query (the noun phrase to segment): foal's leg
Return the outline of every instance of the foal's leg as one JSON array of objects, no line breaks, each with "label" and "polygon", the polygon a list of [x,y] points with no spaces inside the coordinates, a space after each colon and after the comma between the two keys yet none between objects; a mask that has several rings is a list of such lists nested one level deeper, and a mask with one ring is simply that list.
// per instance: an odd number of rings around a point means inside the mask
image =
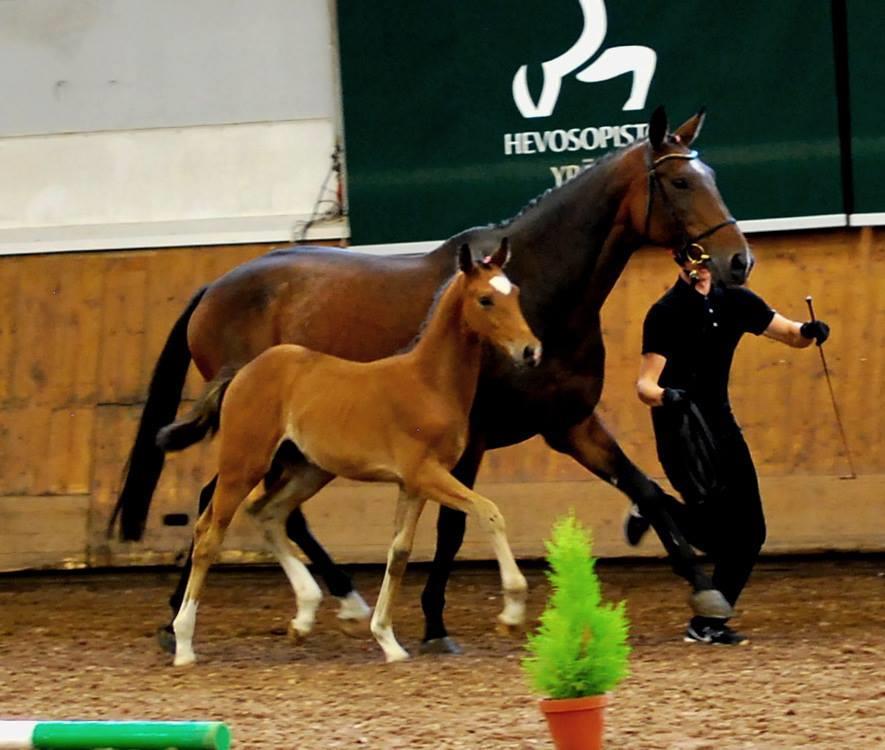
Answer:
[{"label": "foal's leg", "polygon": [[653,526],[668,554],[673,570],[692,585],[691,606],[697,615],[722,618],[733,615],[732,608],[722,594],[714,588],[711,579],[703,570],[683,532],[673,518],[681,515],[678,501],[664,493],[662,489],[631,462],[595,414],[563,433],[544,435],[549,445],[556,450],[570,455],[587,469],[624,493],[638,506],[642,514]]},{"label": "foal's leg", "polygon": [[[449,637],[444,622],[445,591],[455,558],[463,542],[467,515],[462,511],[443,505],[439,509],[437,524],[437,538],[436,549],[427,581],[421,597],[422,608],[425,616],[425,633],[421,648],[422,653],[461,653],[461,649],[455,641]],[[484,452],[482,445],[474,439],[470,441],[465,452],[451,473],[465,486],[473,487]]]},{"label": "foal's leg", "polygon": [[395,519],[395,535],[389,551],[385,574],[371,623],[372,633],[383,650],[387,662],[406,660],[409,655],[396,640],[392,627],[392,605],[399,589],[406,568],[413,544],[417,523],[425,503],[423,498],[411,496],[401,489],[398,498]]},{"label": "foal's leg", "polygon": [[[176,588],[168,601],[172,610],[172,617],[166,625],[159,628],[157,634],[159,644],[163,650],[175,654],[175,638],[173,626],[173,619],[180,610],[191,569],[194,546],[192,539],[191,545],[188,551],[183,568],[180,574]],[[199,513],[203,513],[211,501],[217,482],[217,475],[201,490],[199,501]]]},{"label": "foal's leg", "polygon": [[[339,602],[338,616],[343,631],[349,634],[358,634],[371,614],[371,610],[359,593],[355,590],[349,577],[331,558],[312,533],[300,508],[294,508],[286,520],[286,535],[300,547],[314,567],[318,576],[324,580],[330,592]],[[169,600],[172,613],[169,623],[158,629],[158,638],[161,648],[170,653],[175,653],[175,639],[172,620],[180,609],[190,572],[193,547],[192,542],[175,589]],[[200,491],[199,512],[203,512],[211,500],[217,481],[217,476]],[[281,475],[282,467],[276,468],[276,476],[273,476],[274,465],[268,475],[271,484]]]},{"label": "foal's leg", "polygon": [[329,591],[339,602],[338,618],[344,631],[350,633],[352,629],[351,625],[367,620],[371,611],[360,594],[354,589],[351,579],[334,561],[312,534],[300,506],[292,510],[285,522],[286,534],[301,549],[311,562],[317,575],[324,580]]},{"label": "foal's leg", "polygon": [[[294,507],[285,522],[287,536],[305,553],[311,562],[316,572],[326,583],[331,594],[337,598],[341,604],[339,614],[340,619],[366,618],[369,612],[363,612],[358,605],[362,601],[363,609],[367,609],[361,597],[354,591],[350,578],[339,568],[312,534],[303,513],[299,507]],[[265,479],[265,486],[268,490],[278,481],[288,467],[297,467],[305,462],[304,456],[293,442],[286,440],[278,448]]]},{"label": "foal's leg", "polygon": [[[246,509],[262,531],[271,549],[284,571],[295,594],[297,610],[294,618],[290,621],[289,632],[296,641],[301,641],[312,630],[317,609],[322,598],[322,592],[307,568],[297,556],[296,548],[286,535],[284,523],[291,510],[310,498],[326,485],[334,476],[306,462],[288,467],[266,494],[247,504]],[[364,617],[369,616],[367,606]]]},{"label": "foal's leg", "polygon": [[242,480],[234,483],[220,483],[217,495],[200,517],[195,525],[191,569],[181,607],[173,622],[176,643],[174,665],[181,666],[192,664],[195,660],[192,642],[200,593],[210,566],[217,558],[226,531],[239,504],[252,487],[247,482]]},{"label": "foal's leg", "polygon": [[500,570],[505,605],[498,617],[500,625],[509,630],[519,626],[524,622],[527,584],[517,565],[506,536],[504,518],[495,504],[464,485],[441,466],[432,465],[422,469],[413,488],[415,493],[474,516],[491,537],[493,546]]}]

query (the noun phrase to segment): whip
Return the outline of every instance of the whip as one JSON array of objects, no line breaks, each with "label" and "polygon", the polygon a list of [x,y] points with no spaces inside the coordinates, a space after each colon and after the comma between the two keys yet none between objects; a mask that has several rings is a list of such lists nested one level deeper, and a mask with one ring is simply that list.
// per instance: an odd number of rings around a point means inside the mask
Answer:
[{"label": "whip", "polygon": [[[849,467],[850,473],[839,477],[841,479],[855,479],[857,477],[843,424],[836,400],[830,374],[822,344],[818,344],[818,349],[830,396],[837,424],[840,434],[845,454]],[[812,296],[809,295],[805,297],[812,323],[816,321],[812,300]]]}]

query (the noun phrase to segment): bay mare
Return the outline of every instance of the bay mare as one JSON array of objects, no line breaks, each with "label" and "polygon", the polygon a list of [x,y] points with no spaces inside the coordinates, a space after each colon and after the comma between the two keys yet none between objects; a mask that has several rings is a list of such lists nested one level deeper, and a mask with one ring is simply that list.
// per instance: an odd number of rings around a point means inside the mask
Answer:
[{"label": "bay mare", "polygon": [[[120,514],[123,539],[140,539],[164,458],[154,442],[158,429],[174,420],[190,358],[208,382],[226,370],[240,367],[271,346],[288,341],[351,360],[370,361],[398,352],[414,338],[438,287],[451,275],[456,251],[465,241],[482,256],[493,252],[505,235],[510,241],[509,275],[522,289],[521,304],[526,319],[543,344],[545,356],[540,368],[516,369],[507,359],[489,350],[471,415],[469,442],[452,474],[466,486],[473,486],[484,451],[514,444],[540,433],[552,449],[567,454],[636,503],[659,536],[675,572],[690,584],[693,611],[707,616],[728,616],[731,608],[713,585],[665,508],[667,499],[661,488],[633,464],[595,413],[603,385],[605,355],[600,323],[600,309],[635,249],[650,244],[705,263],[717,284],[744,284],[754,262],[750,249],[719,194],[712,171],[692,149],[705,117],[701,111],[671,133],[662,107],[650,119],[648,136],[598,161],[570,181],[538,197],[507,222],[463,231],[426,255],[378,256],[327,248],[294,247],[276,251],[239,266],[197,293],[176,323],[158,360],[115,514]],[[465,514],[443,506],[437,525],[437,549],[422,597],[426,650],[457,650],[444,625],[445,587],[465,530]],[[287,521],[287,533],[302,548],[342,604],[341,617],[362,616],[347,610],[351,584],[311,535],[301,511],[295,510]],[[179,609],[188,568],[170,602],[175,613]],[[215,479],[200,493],[203,508],[215,488]],[[214,424],[211,415],[199,428],[207,432]]]},{"label": "bay mare", "polygon": [[[494,503],[458,482],[450,473],[467,445],[469,417],[479,379],[483,344],[492,345],[517,366],[538,365],[542,348],[520,313],[519,291],[502,272],[508,253],[505,240],[490,259],[476,264],[466,243],[458,250],[458,274],[444,285],[415,346],[405,353],[366,363],[350,361],[292,344],[281,344],[266,350],[235,374],[223,392],[220,410],[218,478],[216,494],[195,525],[192,566],[183,602],[175,620],[176,666],[194,663],[192,640],[199,595],[210,565],[217,559],[223,537],[238,508],[266,476],[283,442],[290,443],[284,474],[266,492],[251,496],[244,507],[258,522],[291,582],[299,608],[291,627],[301,637],[311,631],[321,592],[284,533],[285,518],[336,476],[365,481],[394,481],[400,486],[395,535],[371,627],[389,662],[409,658],[392,631],[392,605],[409,557],[419,516],[427,499],[473,515],[490,536],[500,568],[505,606],[498,619],[506,627],[518,627],[524,622],[526,586],[507,541],[503,517]],[[213,397],[203,401],[183,420],[161,430],[157,441],[165,448],[188,446],[204,409],[216,410]]]}]

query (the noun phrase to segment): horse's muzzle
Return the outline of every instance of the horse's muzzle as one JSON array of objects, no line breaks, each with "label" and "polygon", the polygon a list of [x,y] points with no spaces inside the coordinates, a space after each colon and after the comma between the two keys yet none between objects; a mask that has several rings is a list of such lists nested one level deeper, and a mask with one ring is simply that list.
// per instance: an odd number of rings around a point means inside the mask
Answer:
[{"label": "horse's muzzle", "polygon": [[754,264],[754,260],[752,254],[748,251],[734,254],[731,259],[729,269],[732,283],[740,285],[745,283]]},{"label": "horse's muzzle", "polygon": [[522,353],[523,362],[532,367],[536,366],[540,363],[541,357],[541,346],[539,342],[536,346],[528,345],[525,346]]}]

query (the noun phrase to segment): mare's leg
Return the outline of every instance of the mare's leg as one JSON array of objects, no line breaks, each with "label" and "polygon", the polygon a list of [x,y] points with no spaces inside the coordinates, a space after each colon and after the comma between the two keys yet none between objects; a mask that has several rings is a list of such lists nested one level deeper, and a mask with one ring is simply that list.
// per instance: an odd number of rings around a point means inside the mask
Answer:
[{"label": "mare's leg", "polygon": [[408,495],[405,491],[401,490],[398,497],[395,520],[395,535],[389,551],[385,574],[371,623],[372,633],[383,650],[387,662],[401,661],[408,658],[409,654],[396,640],[392,627],[392,606],[400,586],[412,548],[418,520],[425,503],[425,499]]},{"label": "mare's leg", "polygon": [[666,551],[674,571],[691,585],[693,592],[690,602],[695,614],[708,617],[729,617],[732,613],[732,609],[725,597],[713,587],[711,579],[703,570],[678,521],[685,513],[684,506],[667,494],[629,460],[615,440],[595,414],[563,433],[543,435],[549,444],[554,449],[572,456],[583,466],[627,495],[638,507],[643,516],[652,524]]},{"label": "mare's leg", "polygon": [[[422,593],[421,601],[425,619],[425,632],[421,649],[422,653],[461,653],[460,647],[449,637],[444,623],[445,591],[456,555],[462,544],[465,531],[466,517],[465,512],[441,505],[437,522],[437,545],[427,582]],[[471,487],[474,483],[485,450],[479,443],[471,441],[452,473],[464,486]]]},{"label": "mare's leg", "polygon": [[175,638],[175,651],[174,666],[191,665],[195,660],[192,642],[200,593],[210,566],[217,558],[224,536],[237,508],[252,486],[245,479],[237,482],[220,483],[217,495],[200,517],[195,525],[190,574],[180,609],[173,622]]},{"label": "mare's leg", "polygon": [[499,564],[505,605],[498,617],[501,626],[509,630],[520,626],[524,621],[527,584],[517,565],[505,533],[505,523],[502,515],[494,503],[465,486],[441,466],[429,465],[422,468],[412,489],[414,493],[436,501],[463,512],[471,513],[491,537],[494,551]]}]

